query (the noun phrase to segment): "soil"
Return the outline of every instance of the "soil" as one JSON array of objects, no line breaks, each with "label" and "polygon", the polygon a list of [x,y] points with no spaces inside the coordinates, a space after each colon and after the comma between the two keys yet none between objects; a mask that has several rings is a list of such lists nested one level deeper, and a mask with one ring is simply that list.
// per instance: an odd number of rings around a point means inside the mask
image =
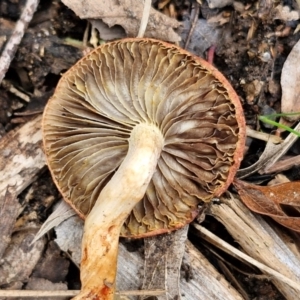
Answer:
[{"label": "soil", "polygon": [[[261,128],[268,133],[275,129],[269,128],[258,122],[257,116],[274,112],[280,112],[281,99],[280,78],[282,66],[291,50],[300,37],[300,33],[296,30],[300,20],[285,21],[277,16],[276,7],[283,4],[291,11],[300,11],[295,1],[251,1],[241,0],[225,7],[210,9],[206,1],[201,1],[197,22],[209,24],[206,32],[199,33],[196,25],[187,48],[200,56],[207,58],[208,53],[213,53],[213,63],[228,79],[237,92],[241,100],[248,125],[257,130]],[[91,44],[81,45],[88,22],[79,18],[59,0],[47,1],[42,0],[34,17],[30,24],[10,66],[0,90],[0,139],[12,130],[27,122],[34,116],[41,113],[47,101],[52,94],[61,75],[80,59]],[[53,232],[47,234],[47,245],[29,280],[12,285],[0,281],[0,288],[23,288],[30,283],[34,285],[34,278],[42,278],[54,284],[62,283],[70,289],[78,289],[80,285],[78,269],[69,259],[53,242]],[[44,169],[32,184],[20,194],[18,198],[22,209],[14,230],[32,223],[36,227],[43,223],[51,212],[54,204],[60,199],[60,195],[53,182],[48,170]],[[218,253],[230,264],[236,267],[232,272],[237,281],[242,285],[249,299],[285,299],[271,283],[254,275],[257,271],[245,266],[222,253]],[[174,0],[168,1],[155,0],[153,6],[165,13],[176,17],[184,26],[178,31],[183,39],[182,48],[192,25],[195,1]],[[1,0],[0,5],[0,50],[5,44],[3,37],[9,37],[22,10],[25,0]],[[265,143],[253,141],[250,145],[242,164],[244,168],[258,159],[264,148]],[[215,231],[232,244],[237,246],[222,226],[215,219],[208,217],[203,224]],[[210,250],[203,251],[221,273],[225,273],[218,256],[214,256]],[[300,179],[299,171],[296,167],[287,171],[286,175],[293,180]],[[209,42],[207,47],[202,48],[198,45],[197,33]],[[195,235],[191,230],[190,240],[197,245]],[[186,277],[192,276],[188,272],[188,266],[183,266]],[[218,31],[218,38],[212,38],[214,30]],[[168,3],[161,8],[163,2]],[[256,181],[259,175],[255,173]]]}]

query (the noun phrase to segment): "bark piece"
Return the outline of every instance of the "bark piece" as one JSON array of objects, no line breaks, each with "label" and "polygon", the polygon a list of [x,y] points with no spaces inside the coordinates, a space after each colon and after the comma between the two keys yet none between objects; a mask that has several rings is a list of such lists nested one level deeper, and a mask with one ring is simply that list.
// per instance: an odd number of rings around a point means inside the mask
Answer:
[{"label": "bark piece", "polygon": [[0,246],[0,258],[10,241],[10,238],[15,221],[19,213],[20,207],[16,197],[29,185],[32,183],[36,175],[45,165],[45,159],[41,147],[41,116],[38,116],[21,127],[6,134],[0,141],[0,227],[0,235],[1,239]]},{"label": "bark piece", "polygon": [[[157,296],[157,300],[174,299],[180,299],[180,290],[179,286],[180,278],[180,271],[183,257],[185,250],[185,244],[187,237],[188,226],[186,226],[170,234],[165,234],[153,237],[144,238],[145,248],[144,277],[142,289],[161,289],[166,290],[166,295]],[[147,299],[144,296],[139,299]]]},{"label": "bark piece", "polygon": [[[227,229],[232,236],[240,245],[247,254],[253,258],[261,262],[277,271],[296,282],[299,282],[300,278],[300,269],[299,271],[300,257],[299,252],[297,253],[293,252],[273,229],[259,216],[253,214],[244,206],[240,200],[232,197],[230,200],[226,201],[220,205],[212,205],[211,210],[213,214]],[[272,281],[287,300],[298,299],[298,291],[296,291],[287,284],[275,279],[271,278]]]},{"label": "bark piece", "polygon": [[0,273],[0,285],[9,285],[15,282],[23,282],[27,281],[34,268],[41,256],[44,248],[45,241],[46,240],[42,239],[35,243],[36,244],[31,245],[35,233],[31,231],[26,230],[13,234],[12,241],[6,250],[1,260]]},{"label": "bark piece", "polygon": [[[187,240],[185,248],[185,253],[183,259],[183,263],[192,275],[188,282],[183,275],[180,279],[181,299],[186,300],[206,299],[225,300],[243,300],[240,295],[216,270],[198,250]],[[129,252],[124,245],[120,242],[119,249],[117,284],[117,291],[140,289],[142,282],[141,283],[143,265],[144,261],[139,252]],[[56,233],[57,237],[56,241],[66,252],[66,249],[72,249],[72,258],[76,257],[76,263],[79,264],[81,251],[79,245],[80,245],[83,228],[83,222],[78,216],[74,216],[65,221],[56,228]],[[134,296],[128,299],[136,299]],[[68,236],[67,240],[64,238]]]},{"label": "bark piece", "polygon": [[54,283],[64,282],[68,273],[69,264],[69,260],[61,256],[61,252],[57,244],[52,241],[49,242],[48,248],[43,259],[39,262],[34,271],[32,277],[42,278],[48,280]]}]

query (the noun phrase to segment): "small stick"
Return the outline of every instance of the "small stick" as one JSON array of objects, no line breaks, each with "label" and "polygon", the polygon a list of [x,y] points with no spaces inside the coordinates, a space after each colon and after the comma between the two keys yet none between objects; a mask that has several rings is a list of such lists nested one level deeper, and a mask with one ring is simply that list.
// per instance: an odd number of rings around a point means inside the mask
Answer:
[{"label": "small stick", "polygon": [[10,38],[7,42],[0,58],[0,83],[1,83],[8,69],[10,64],[13,59],[18,46],[20,43],[25,31],[35,12],[39,3],[39,0],[27,0],[19,20],[17,22],[12,34]]},{"label": "small stick", "polygon": [[300,291],[300,284],[273,269],[258,261],[249,256],[230,245],[226,242],[218,237],[202,226],[199,225],[193,222],[193,226],[202,234],[206,241],[207,240],[213,240],[218,247],[227,253],[233,256],[234,257],[239,258],[255,266],[261,270],[272,276],[277,279],[287,284],[291,287],[298,291]]},{"label": "small stick", "polygon": [[11,93],[28,103],[30,102],[30,97],[13,86],[10,82],[6,80],[2,80],[2,87],[9,91]]},{"label": "small stick", "polygon": [[145,0],[144,2],[144,6],[143,13],[139,30],[137,37],[140,38],[142,38],[143,37],[146,30],[146,28],[148,23],[151,7],[151,0]]},{"label": "small stick", "polygon": [[247,126],[246,129],[246,133],[248,137],[250,137],[264,141],[269,142],[267,141],[271,141],[275,144],[278,144],[284,141],[278,136],[266,133],[254,130]]},{"label": "small stick", "polygon": [[[2,299],[4,297],[9,298],[20,297],[24,298],[51,297],[73,297],[79,294],[80,290],[64,290],[66,291],[60,290],[51,290],[47,291],[39,290],[0,290],[0,298]],[[164,295],[166,291],[162,290],[131,290],[129,291],[124,291],[116,292],[116,295],[123,296],[157,296]]]},{"label": "small stick", "polygon": [[198,20],[199,10],[200,12],[200,6],[198,2],[197,3],[196,1],[195,6],[194,14],[191,26],[187,37],[185,42],[184,49],[187,49],[189,43],[192,35],[193,35],[194,30]]}]

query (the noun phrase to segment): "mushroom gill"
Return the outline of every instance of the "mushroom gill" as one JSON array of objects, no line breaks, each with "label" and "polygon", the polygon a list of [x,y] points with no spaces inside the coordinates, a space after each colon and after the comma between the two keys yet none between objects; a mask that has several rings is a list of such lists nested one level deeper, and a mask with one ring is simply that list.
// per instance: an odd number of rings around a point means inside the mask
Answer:
[{"label": "mushroom gill", "polygon": [[[142,237],[170,231],[181,227],[193,220],[197,213],[197,206],[202,201],[206,202],[225,191],[232,180],[241,160],[245,136],[245,127],[243,113],[238,97],[223,75],[208,63],[173,45],[151,39],[125,39],[103,45],[91,52],[64,74],[45,110],[43,122],[44,145],[49,167],[55,181],[65,200],[71,204],[81,217],[85,217],[89,215],[104,188],[118,172],[128,152],[129,141],[139,128],[145,129],[143,135],[152,139],[152,131],[159,136],[154,143],[158,145],[157,156],[143,195],[136,202],[129,216],[123,216],[121,235],[132,237]],[[136,154],[131,154],[133,163]],[[149,172],[146,167],[140,172]]]}]

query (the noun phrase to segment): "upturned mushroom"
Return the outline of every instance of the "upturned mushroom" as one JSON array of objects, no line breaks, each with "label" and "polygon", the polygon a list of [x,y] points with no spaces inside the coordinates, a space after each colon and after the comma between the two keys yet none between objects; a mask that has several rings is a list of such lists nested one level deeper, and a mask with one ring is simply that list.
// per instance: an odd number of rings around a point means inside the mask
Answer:
[{"label": "upturned mushroom", "polygon": [[232,181],[241,161],[245,137],[245,126],[242,108],[238,97],[224,76],[205,61],[174,45],[151,39],[125,39],[103,45],[91,52],[64,74],[46,107],[43,118],[43,130],[44,146],[49,168],[56,184],[65,199],[85,221],[82,249],[81,276],[82,286],[81,293],[74,299],[113,299],[115,283],[119,235],[130,237],[144,237],[177,229],[192,221],[197,214],[199,203],[208,201],[224,192]]}]

